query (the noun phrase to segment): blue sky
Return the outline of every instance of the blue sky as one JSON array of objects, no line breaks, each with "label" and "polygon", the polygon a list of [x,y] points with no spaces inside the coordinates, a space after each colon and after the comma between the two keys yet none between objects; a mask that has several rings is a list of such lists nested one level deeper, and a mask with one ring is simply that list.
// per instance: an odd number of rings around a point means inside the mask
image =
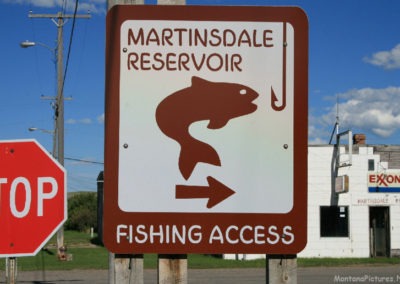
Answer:
[{"label": "blue sky", "polygon": [[[343,1],[305,1],[266,1],[258,0],[190,1],[186,4],[227,5],[301,6],[309,17],[309,144],[327,143],[334,126],[337,108],[335,103],[339,101],[340,129],[367,134],[367,144],[398,144],[400,140],[400,67],[400,2],[395,0]],[[27,17],[30,10],[35,14],[60,12],[62,0],[0,0],[0,97],[0,140],[35,138],[51,152],[52,146],[52,135],[42,131],[28,132],[30,126],[52,131],[53,127],[53,112],[51,101],[40,98],[54,96],[56,92],[56,73],[53,51],[41,46],[25,49],[19,48],[19,43],[25,40],[40,42],[54,49],[57,29],[51,19],[31,19]],[[104,125],[105,31],[106,0],[80,0],[79,13],[84,15],[90,9],[91,19],[80,19],[76,21],[63,96],[73,98],[65,102],[65,157],[94,161],[99,163],[88,163],[67,159],[64,164],[68,171],[69,191],[96,190],[96,176],[103,168]],[[64,26],[64,55],[66,59],[72,25],[72,19]],[[67,13],[72,13],[75,1],[67,1]],[[145,3],[155,4],[156,0]]]}]

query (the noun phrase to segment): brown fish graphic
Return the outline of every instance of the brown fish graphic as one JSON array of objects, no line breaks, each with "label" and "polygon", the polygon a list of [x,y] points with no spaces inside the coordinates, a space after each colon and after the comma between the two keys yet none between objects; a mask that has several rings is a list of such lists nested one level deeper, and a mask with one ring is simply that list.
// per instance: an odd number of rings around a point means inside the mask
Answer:
[{"label": "brown fish graphic", "polygon": [[251,102],[258,97],[258,93],[246,86],[234,83],[218,82],[211,82],[195,76],[193,76],[191,86],[178,91],[165,98],[158,106],[156,112],[156,120],[159,127],[164,134],[178,142],[181,147],[179,159],[179,168],[182,175],[186,180],[189,178],[197,163],[202,162],[218,166],[222,165],[218,154],[214,148],[208,144],[198,140],[192,137],[189,132],[189,128],[191,124],[198,121],[209,120],[208,129],[219,129],[225,126],[231,119],[249,114],[255,111],[258,106]]}]

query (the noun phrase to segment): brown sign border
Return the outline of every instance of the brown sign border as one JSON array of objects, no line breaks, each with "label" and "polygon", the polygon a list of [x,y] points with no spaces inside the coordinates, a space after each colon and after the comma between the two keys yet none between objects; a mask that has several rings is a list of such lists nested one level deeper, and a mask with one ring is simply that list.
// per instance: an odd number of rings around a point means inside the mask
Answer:
[{"label": "brown sign border", "polygon": [[[255,253],[278,254],[294,254],[300,252],[305,246],[307,242],[307,168],[308,78],[308,23],[307,16],[300,8],[292,7],[225,6],[176,6],[122,5],[113,7],[107,15],[106,54],[106,90],[105,153],[104,190],[104,233],[103,240],[106,246],[111,252],[120,254],[139,253],[214,253]],[[290,23],[294,28],[295,33],[294,68],[294,154],[294,202],[293,209],[285,214],[219,213],[169,213],[159,212],[149,213],[123,212],[118,205],[119,114],[120,44],[120,28],[124,20],[139,20],[224,21],[243,21],[284,22]],[[182,226],[199,225],[208,232],[213,226],[217,225],[223,230],[232,224],[239,227],[248,226],[254,227],[259,225],[267,227],[273,225],[279,228],[286,226],[292,226],[295,239],[289,246],[280,242],[274,245],[268,244],[231,244],[227,243],[219,244],[214,243],[209,244],[206,237],[198,244],[189,243],[183,244],[152,244],[146,243],[140,244],[125,242],[117,244],[115,233],[117,224],[173,225]],[[245,238],[251,238],[250,234]]]}]

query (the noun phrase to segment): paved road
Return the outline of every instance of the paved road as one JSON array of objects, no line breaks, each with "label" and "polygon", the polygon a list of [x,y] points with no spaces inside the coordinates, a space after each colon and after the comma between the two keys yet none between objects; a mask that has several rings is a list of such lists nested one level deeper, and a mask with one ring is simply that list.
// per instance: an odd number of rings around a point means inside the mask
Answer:
[{"label": "paved road", "polygon": [[[329,283],[400,283],[400,266],[389,265],[387,266],[342,267],[306,268],[298,268],[298,283],[316,284]],[[74,270],[70,271],[42,271],[20,272],[17,283],[26,284],[65,284],[69,283],[76,284],[104,284],[108,283],[108,271],[104,270]],[[188,283],[193,284],[213,283],[224,284],[230,284],[265,283],[265,269],[205,269],[201,270],[195,269],[189,269]],[[156,270],[145,270],[145,283],[156,283],[157,279],[157,274]],[[5,278],[4,271],[0,271],[0,283],[5,283]]]}]

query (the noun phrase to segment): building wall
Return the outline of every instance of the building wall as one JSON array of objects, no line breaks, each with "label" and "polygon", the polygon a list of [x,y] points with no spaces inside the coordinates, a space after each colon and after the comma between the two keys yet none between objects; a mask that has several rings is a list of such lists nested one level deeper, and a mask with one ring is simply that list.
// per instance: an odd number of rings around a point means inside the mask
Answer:
[{"label": "building wall", "polygon": [[[394,168],[392,167],[400,164],[395,162],[400,161],[400,146],[391,146],[388,154],[388,148],[382,149],[382,147],[362,145],[353,145],[353,151],[351,165],[336,168],[335,159],[336,152],[334,145],[324,145],[320,146],[308,146],[308,241],[304,250],[297,255],[301,257],[370,257],[370,224],[369,215],[371,206],[384,206],[389,207],[390,223],[390,247],[392,256],[400,256],[400,193],[368,193],[368,170],[369,160],[373,160],[374,171],[381,173]],[[346,206],[348,210],[349,234],[345,237],[321,237],[320,228],[320,206]],[[349,175],[349,192],[336,195],[334,177],[338,176]],[[226,254],[223,258],[234,259],[251,259],[265,257],[265,255],[244,255]],[[349,159],[348,149],[343,146],[340,150],[340,159],[343,163]]]},{"label": "building wall", "polygon": [[[369,206],[389,206],[390,219],[391,251],[396,252],[400,247],[400,218],[399,214],[400,208],[400,195],[392,193],[369,193],[367,180],[368,168],[368,160],[374,160],[375,171],[381,172],[388,168],[388,164],[380,159],[380,155],[374,154],[374,148],[367,146],[359,146],[352,155],[352,166],[339,167],[338,176],[349,175],[349,192],[338,194],[334,193],[334,184],[332,177],[335,173],[335,167],[332,162],[335,152],[334,146],[325,145],[320,147],[316,146],[309,146],[308,152],[308,243],[305,249],[300,253],[298,257],[370,257],[370,239]],[[320,230],[320,206],[328,206],[330,205],[347,206],[349,214],[349,237],[321,237]],[[348,157],[345,147],[340,147],[341,156],[345,161]]]},{"label": "building wall", "polygon": [[391,229],[391,255],[394,257],[400,257],[400,204],[399,206],[400,201],[400,197],[398,195],[397,197],[397,206],[391,206],[390,211],[390,217],[391,225],[390,223]]}]

